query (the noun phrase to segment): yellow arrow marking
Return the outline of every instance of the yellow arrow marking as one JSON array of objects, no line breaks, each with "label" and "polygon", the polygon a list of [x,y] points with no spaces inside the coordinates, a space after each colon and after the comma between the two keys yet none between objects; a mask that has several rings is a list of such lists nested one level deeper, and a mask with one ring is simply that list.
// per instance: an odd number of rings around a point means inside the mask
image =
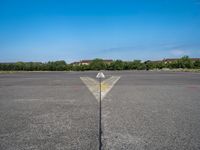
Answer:
[{"label": "yellow arrow marking", "polygon": [[105,83],[101,83],[101,91],[103,92],[107,91],[107,90],[109,87],[109,85]]}]

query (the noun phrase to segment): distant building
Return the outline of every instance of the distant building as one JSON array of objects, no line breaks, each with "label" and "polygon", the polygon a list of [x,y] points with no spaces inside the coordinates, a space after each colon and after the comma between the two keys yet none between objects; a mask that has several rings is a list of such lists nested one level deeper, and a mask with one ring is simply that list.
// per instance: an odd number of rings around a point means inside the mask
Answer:
[{"label": "distant building", "polygon": [[79,65],[79,62],[74,62],[72,63],[70,64],[72,65]]},{"label": "distant building", "polygon": [[156,60],[150,61],[151,60],[145,62],[149,62],[158,63],[164,62],[161,60]]},{"label": "distant building", "polygon": [[[82,60],[78,62],[74,62],[70,64],[74,65],[88,65],[94,60]],[[104,64],[105,63],[109,64],[114,61],[110,59],[106,60],[103,60]]]}]

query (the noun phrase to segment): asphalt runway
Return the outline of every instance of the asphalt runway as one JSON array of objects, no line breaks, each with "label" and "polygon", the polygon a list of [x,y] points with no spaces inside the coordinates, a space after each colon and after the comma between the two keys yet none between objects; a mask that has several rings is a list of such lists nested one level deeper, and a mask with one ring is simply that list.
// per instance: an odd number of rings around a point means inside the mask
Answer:
[{"label": "asphalt runway", "polygon": [[[158,149],[181,150],[200,149],[200,74],[196,73],[136,71],[105,71],[106,77],[117,76],[121,77],[107,94],[102,101],[102,137],[103,145],[102,149],[109,150],[119,150],[124,149],[135,150],[153,150]],[[99,119],[98,108],[98,101],[92,93],[79,77],[86,77],[95,78],[97,72],[28,72],[26,73],[0,74],[0,150],[7,150],[74,150],[78,149],[89,150],[97,150],[99,145],[98,140],[98,123]]]}]

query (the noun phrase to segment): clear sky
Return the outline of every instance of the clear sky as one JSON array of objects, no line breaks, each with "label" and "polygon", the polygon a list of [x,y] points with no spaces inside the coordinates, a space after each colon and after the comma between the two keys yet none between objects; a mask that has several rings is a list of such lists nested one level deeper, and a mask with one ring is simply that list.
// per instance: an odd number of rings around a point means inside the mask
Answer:
[{"label": "clear sky", "polygon": [[146,60],[150,59],[153,60],[167,58],[171,57],[175,58],[185,55],[192,57],[200,57],[200,0],[0,0],[0,62],[31,61],[42,61],[63,60],[70,62],[85,59],[101,58],[108,59],[113,59],[132,60],[137,59]]}]

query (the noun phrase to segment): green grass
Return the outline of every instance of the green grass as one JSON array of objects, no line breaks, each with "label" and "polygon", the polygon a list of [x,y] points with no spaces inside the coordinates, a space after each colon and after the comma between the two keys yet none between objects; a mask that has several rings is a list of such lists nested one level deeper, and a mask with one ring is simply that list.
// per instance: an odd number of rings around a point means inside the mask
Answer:
[{"label": "green grass", "polygon": [[[166,69],[154,69],[149,71],[165,71],[180,72],[195,72],[200,73],[200,69],[184,69],[180,68],[176,69],[170,69],[164,68]],[[26,73],[31,72],[52,72],[50,71],[0,71],[0,74],[10,74],[22,72]],[[65,71],[59,71],[62,72],[67,72]]]},{"label": "green grass", "polygon": [[[200,69],[178,69],[178,71],[189,72],[200,72]],[[175,70],[176,70],[176,69],[175,68]]]},{"label": "green grass", "polygon": [[0,71],[0,74],[9,74],[16,73],[18,71]]},{"label": "green grass", "polygon": [[188,69],[179,68],[175,69],[171,69],[165,70],[163,71],[167,71],[180,72],[199,72],[200,74],[200,69]]}]

